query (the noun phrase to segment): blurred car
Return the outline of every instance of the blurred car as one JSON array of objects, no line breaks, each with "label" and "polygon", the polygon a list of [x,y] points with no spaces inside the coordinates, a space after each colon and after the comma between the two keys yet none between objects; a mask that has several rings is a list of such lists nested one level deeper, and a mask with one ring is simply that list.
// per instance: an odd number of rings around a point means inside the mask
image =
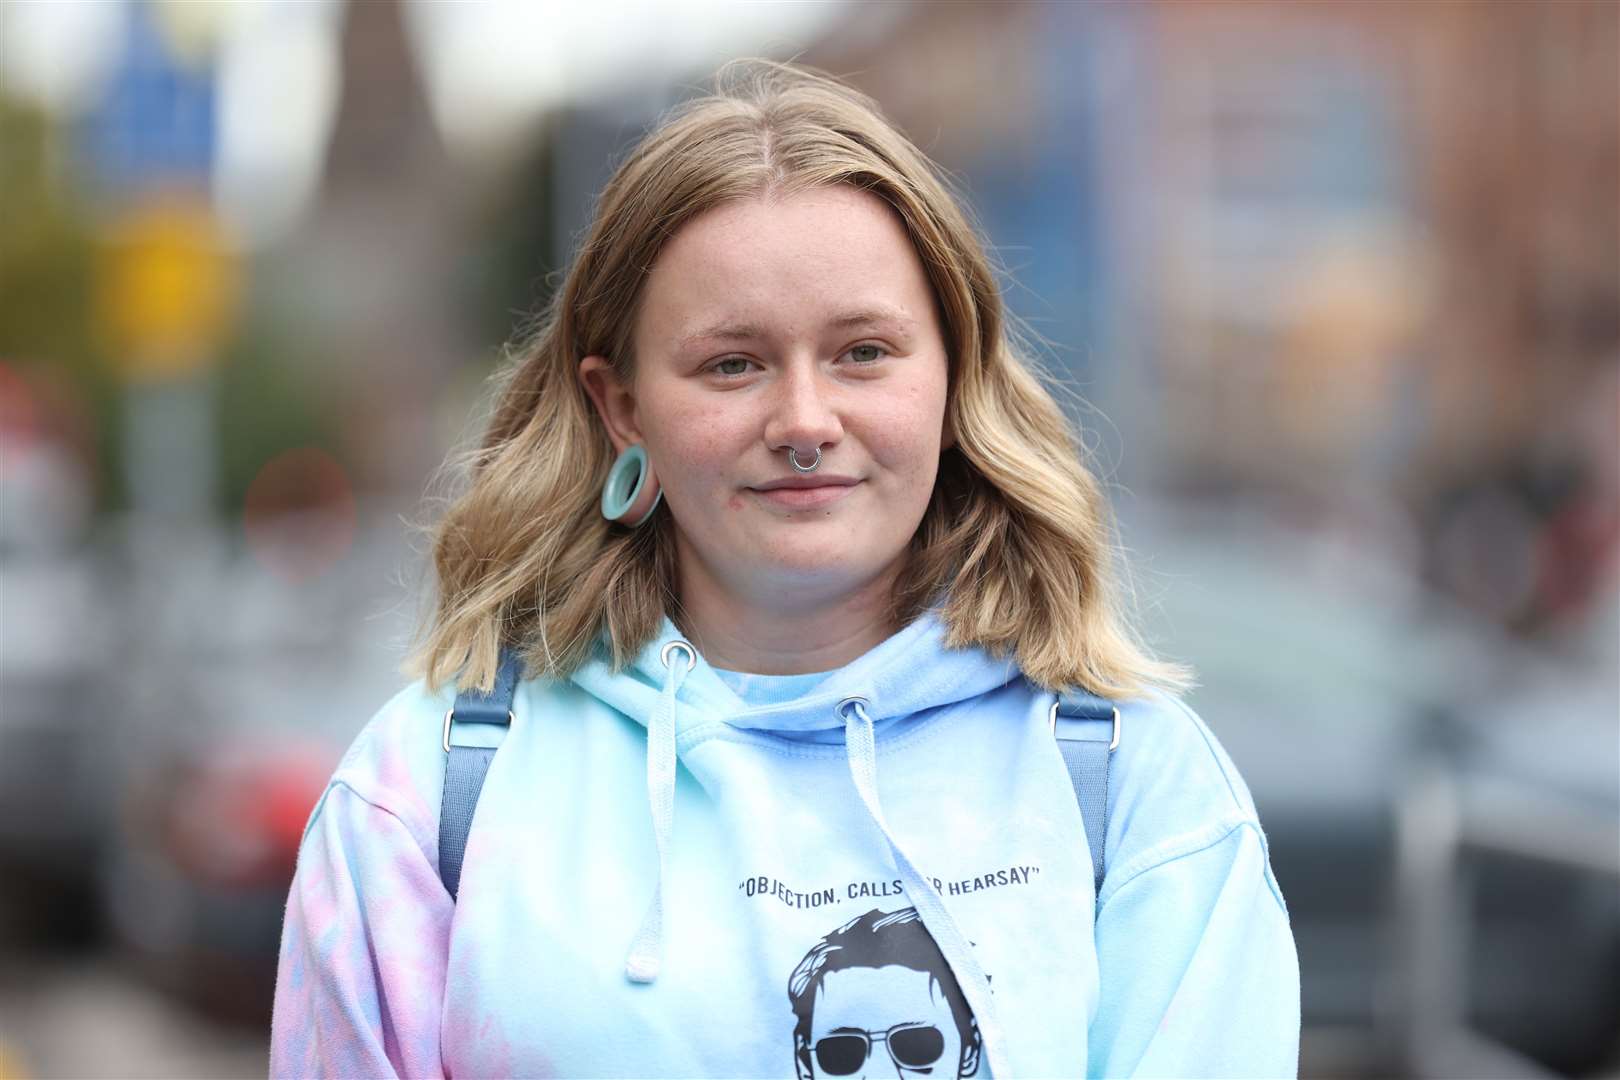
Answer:
[{"label": "blurred car", "polygon": [[[1292,920],[1300,956],[1305,1036],[1302,1071],[1327,1074],[1526,1075],[1582,1072],[1614,1060],[1620,1000],[1620,890],[1599,852],[1620,850],[1620,764],[1616,754],[1615,651],[1611,645],[1576,663],[1558,663],[1498,634],[1417,582],[1411,540],[1398,531],[1357,537],[1313,526],[1296,508],[1231,500],[1221,504],[1136,502],[1121,513],[1149,635],[1170,655],[1195,665],[1201,686],[1188,697],[1230,752],[1253,792]],[[1515,849],[1467,815],[1488,780],[1524,793],[1530,816],[1520,819]],[[1571,819],[1583,823],[1588,859],[1561,857]]]},{"label": "blurred car", "polygon": [[100,870],[101,893],[114,942],[149,979],[222,1019],[260,1025],[268,1023],[283,912],[304,827],[343,751],[375,711],[405,683],[397,668],[405,635],[402,606],[390,592],[401,552],[398,522],[384,513],[332,570],[307,581],[288,581],[218,524],[170,536],[163,545],[135,544],[150,551],[145,578],[164,587],[133,600],[139,623],[149,628],[137,668],[141,687],[122,719],[117,825]]},{"label": "blurred car", "polygon": [[83,940],[91,930],[95,857],[104,829],[110,760],[105,752],[98,695],[107,658],[104,595],[88,537],[91,494],[83,455],[50,420],[46,403],[21,375],[0,363],[0,937],[29,942]]}]

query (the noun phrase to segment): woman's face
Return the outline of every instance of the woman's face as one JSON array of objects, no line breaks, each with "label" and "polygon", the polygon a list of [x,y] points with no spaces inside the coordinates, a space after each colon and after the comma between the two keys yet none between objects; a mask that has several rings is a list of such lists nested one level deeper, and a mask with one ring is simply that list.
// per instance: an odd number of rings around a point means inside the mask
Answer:
[{"label": "woman's face", "polygon": [[[719,207],[687,223],[663,248],[646,282],[634,335],[636,366],[632,386],[620,386],[600,356],[585,359],[580,373],[618,448],[643,442],[676,526],[683,603],[692,589],[718,589],[733,603],[770,608],[824,605],[896,571],[930,500],[944,445],[948,368],[944,341],[924,268],[894,210],[875,196],[840,184],[774,200],[750,200]],[[818,487],[771,494],[767,486],[786,480],[815,482]],[[789,446],[804,465],[822,453],[815,472],[801,476],[788,463]]]}]

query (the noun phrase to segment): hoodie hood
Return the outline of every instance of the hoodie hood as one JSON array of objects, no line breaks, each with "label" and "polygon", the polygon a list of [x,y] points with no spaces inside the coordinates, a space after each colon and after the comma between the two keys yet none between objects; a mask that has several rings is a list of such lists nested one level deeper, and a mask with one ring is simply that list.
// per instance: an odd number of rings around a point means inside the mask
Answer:
[{"label": "hoodie hood", "polygon": [[668,855],[674,840],[673,810],[678,738],[715,724],[807,738],[814,732],[842,729],[853,793],[860,799],[907,889],[922,920],[953,972],[976,1019],[993,1075],[1005,1077],[1002,1040],[987,977],[935,886],[923,875],[888,826],[879,797],[876,748],[877,725],[977,697],[1021,677],[1014,658],[994,659],[983,648],[946,649],[946,629],[937,604],[880,644],[791,700],[751,707],[722,680],[666,616],[659,634],[618,674],[610,669],[604,631],[595,656],[572,675],[571,681],[613,709],[644,724],[648,730],[648,798],[659,864],[654,894],[630,947],[625,973],[632,982],[650,983],[659,976],[664,928],[663,901]]}]

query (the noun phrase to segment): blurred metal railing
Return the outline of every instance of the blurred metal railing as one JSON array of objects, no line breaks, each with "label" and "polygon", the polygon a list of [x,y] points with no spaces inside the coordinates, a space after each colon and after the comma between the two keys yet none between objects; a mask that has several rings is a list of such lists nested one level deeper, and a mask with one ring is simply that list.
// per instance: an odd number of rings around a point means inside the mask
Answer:
[{"label": "blurred metal railing", "polygon": [[1467,775],[1440,753],[1430,753],[1417,763],[1395,806],[1395,875],[1398,953],[1393,964],[1405,993],[1393,1015],[1393,1043],[1406,1074],[1416,1077],[1557,1077],[1549,1068],[1470,1028],[1467,1013],[1469,946],[1476,898],[1470,881],[1460,872],[1464,850],[1492,852],[1571,868],[1598,876],[1620,878],[1620,819],[1559,793],[1497,778]]}]

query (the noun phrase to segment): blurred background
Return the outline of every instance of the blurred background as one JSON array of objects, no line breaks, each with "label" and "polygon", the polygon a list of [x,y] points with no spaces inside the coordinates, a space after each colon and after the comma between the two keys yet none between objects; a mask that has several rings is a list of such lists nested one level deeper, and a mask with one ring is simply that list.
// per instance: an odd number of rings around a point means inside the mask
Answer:
[{"label": "blurred background", "polygon": [[341,751],[403,679],[397,671],[423,593],[425,494],[448,450],[473,438],[501,345],[554,288],[615,156],[731,56],[793,57],[848,77],[960,180],[1004,268],[1007,299],[1072,406],[1116,503],[1143,622],[1158,648],[1201,672],[1193,698],[1253,787],[1294,924],[1303,972],[1303,1076],[1620,1076],[1620,7],[1611,2],[1245,3],[822,3],[2,2],[0,30],[0,1076],[263,1076],[280,917],[303,822]]}]

